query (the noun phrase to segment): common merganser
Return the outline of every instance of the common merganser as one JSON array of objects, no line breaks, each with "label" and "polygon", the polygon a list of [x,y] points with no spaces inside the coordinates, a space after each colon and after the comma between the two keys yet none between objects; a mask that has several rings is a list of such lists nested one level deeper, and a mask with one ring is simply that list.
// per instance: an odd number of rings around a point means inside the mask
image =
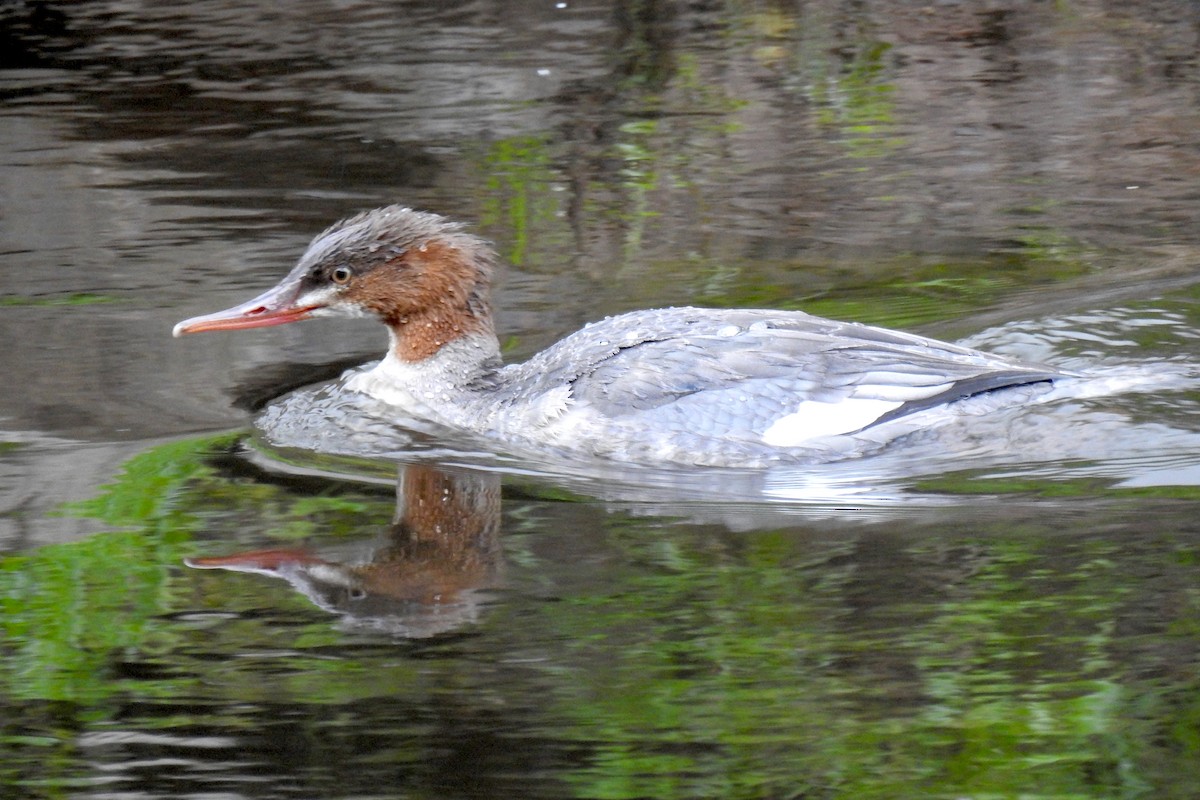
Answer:
[{"label": "common merganser", "polygon": [[239,306],[179,322],[173,335],[280,325],[313,317],[374,315],[388,327],[391,347],[375,367],[346,373],[342,388],[371,395],[414,418],[523,449],[554,450],[644,463],[747,467],[823,461],[863,454],[899,437],[952,419],[1025,403],[1046,393],[1066,373],[919,336],[856,323],[832,321],[797,311],[712,309],[688,307],[635,311],[593,322],[521,364],[502,365],[490,302],[490,284],[497,257],[491,246],[440,215],[392,205],[344,219],[317,236],[289,274],[272,289]]}]

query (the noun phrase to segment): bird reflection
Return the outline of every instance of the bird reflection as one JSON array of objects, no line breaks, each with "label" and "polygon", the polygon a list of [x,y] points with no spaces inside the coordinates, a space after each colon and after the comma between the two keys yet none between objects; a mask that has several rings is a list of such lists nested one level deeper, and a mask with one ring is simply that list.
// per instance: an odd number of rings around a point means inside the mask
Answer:
[{"label": "bird reflection", "polygon": [[498,537],[500,516],[500,480],[496,474],[445,471],[421,465],[402,465],[397,485],[397,510],[384,538],[365,561],[339,563],[302,548],[259,550],[222,556],[189,559],[186,563],[193,568],[256,573],[283,578],[320,608],[338,615],[347,628],[378,630],[405,637],[422,638],[449,632],[476,621],[487,598],[487,589],[497,585],[502,564]]}]

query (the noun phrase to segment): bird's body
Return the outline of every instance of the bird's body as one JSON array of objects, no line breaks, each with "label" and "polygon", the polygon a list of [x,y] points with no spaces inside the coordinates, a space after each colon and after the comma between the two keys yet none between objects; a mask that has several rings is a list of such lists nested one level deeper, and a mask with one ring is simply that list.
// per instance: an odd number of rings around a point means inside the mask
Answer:
[{"label": "bird's body", "polygon": [[1044,392],[1065,373],[910,334],[860,324],[832,321],[796,311],[672,308],[630,312],[593,323],[520,364],[502,365],[488,300],[494,253],[486,244],[440,217],[392,206],[352,217],[317,237],[292,273],[274,289],[236,308],[179,323],[176,333],[282,324],[311,316],[374,314],[388,326],[392,341],[388,354],[374,369],[350,375],[344,388],[381,399],[411,417],[526,449],[540,446],[592,456],[657,463],[758,467],[778,462],[818,461],[855,455],[942,420],[1025,402]]}]

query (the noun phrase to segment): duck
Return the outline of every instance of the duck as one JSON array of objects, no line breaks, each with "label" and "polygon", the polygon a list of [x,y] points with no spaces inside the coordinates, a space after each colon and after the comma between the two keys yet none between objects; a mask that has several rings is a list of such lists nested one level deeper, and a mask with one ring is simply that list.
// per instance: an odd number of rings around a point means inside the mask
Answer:
[{"label": "duck", "polygon": [[499,259],[494,248],[458,222],[434,213],[393,205],[348,216],[317,235],[280,283],[242,304],[178,322],[174,335],[268,327],[328,316],[375,317],[388,329],[388,349],[380,362],[344,374],[338,391],[364,395],[393,415],[486,441],[515,452],[543,452],[655,465],[739,468],[826,462],[866,455],[939,425],[1035,402],[1072,373],[918,335],[860,323],[827,319],[796,310],[675,307],[633,311],[594,321],[521,363],[504,364],[494,322],[490,290]]}]

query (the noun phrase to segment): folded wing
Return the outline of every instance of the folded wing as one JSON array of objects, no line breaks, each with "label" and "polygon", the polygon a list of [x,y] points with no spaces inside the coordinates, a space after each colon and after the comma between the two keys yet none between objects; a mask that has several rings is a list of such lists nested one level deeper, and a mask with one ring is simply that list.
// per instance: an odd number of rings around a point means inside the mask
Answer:
[{"label": "folded wing", "polygon": [[569,384],[572,403],[584,404],[613,419],[643,414],[650,425],[660,416],[664,423],[683,424],[725,436],[743,434],[775,446],[793,446],[815,437],[850,433],[931,407],[987,392],[1064,377],[1062,373],[918,336],[857,324],[831,321],[798,312],[760,311],[720,311],[678,308],[628,314],[591,325],[525,364],[547,388]]}]

